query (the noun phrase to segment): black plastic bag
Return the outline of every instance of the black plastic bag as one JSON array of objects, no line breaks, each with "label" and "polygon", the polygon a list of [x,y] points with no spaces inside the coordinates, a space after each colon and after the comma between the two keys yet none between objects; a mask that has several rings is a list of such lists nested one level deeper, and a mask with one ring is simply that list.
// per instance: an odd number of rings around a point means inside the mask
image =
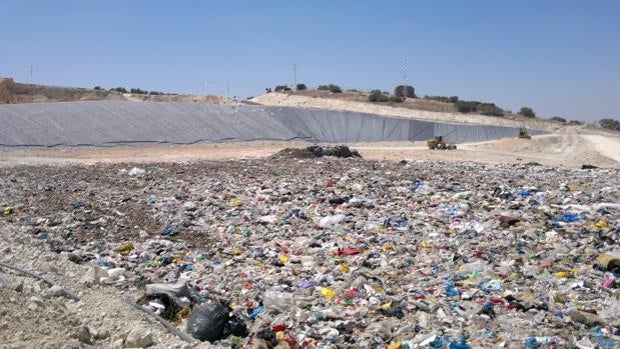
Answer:
[{"label": "black plastic bag", "polygon": [[230,309],[227,306],[220,303],[210,303],[198,307],[193,310],[187,324],[187,332],[193,337],[202,341],[208,341],[212,342],[224,338],[224,329],[229,320],[229,313]]}]

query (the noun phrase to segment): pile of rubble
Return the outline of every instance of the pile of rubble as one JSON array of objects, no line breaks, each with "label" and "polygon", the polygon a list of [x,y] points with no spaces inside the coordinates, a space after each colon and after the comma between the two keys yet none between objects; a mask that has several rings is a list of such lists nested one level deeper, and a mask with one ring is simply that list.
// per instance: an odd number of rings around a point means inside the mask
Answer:
[{"label": "pile of rubble", "polygon": [[319,158],[325,156],[330,156],[340,158],[361,158],[360,154],[357,150],[351,149],[345,145],[338,145],[333,147],[316,145],[312,145],[304,148],[286,148],[277,153],[272,156],[275,159],[291,159],[289,158],[302,159]]}]

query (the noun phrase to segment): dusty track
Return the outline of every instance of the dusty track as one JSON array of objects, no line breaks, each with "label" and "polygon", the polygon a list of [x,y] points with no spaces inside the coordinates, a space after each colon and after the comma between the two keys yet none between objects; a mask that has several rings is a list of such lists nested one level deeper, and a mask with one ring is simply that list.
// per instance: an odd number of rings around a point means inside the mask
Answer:
[{"label": "dusty track", "polygon": [[[463,144],[455,151],[432,151],[427,149],[423,142],[369,143],[351,144],[367,159],[386,160],[424,160],[469,161],[483,163],[517,163],[536,162],[544,165],[558,167],[580,167],[583,163],[608,168],[620,168],[620,157],[618,153],[620,146],[620,138],[571,134],[540,136],[534,137],[531,141],[513,138],[487,142]],[[178,162],[208,160],[247,159],[266,157],[286,147],[304,147],[308,143],[281,143],[251,142],[230,144],[202,144],[187,146],[159,146],[137,147],[93,148],[76,147],[70,148],[36,149],[13,149],[0,151],[0,166],[29,165],[56,165],[133,162],[140,163],[165,162]]]}]

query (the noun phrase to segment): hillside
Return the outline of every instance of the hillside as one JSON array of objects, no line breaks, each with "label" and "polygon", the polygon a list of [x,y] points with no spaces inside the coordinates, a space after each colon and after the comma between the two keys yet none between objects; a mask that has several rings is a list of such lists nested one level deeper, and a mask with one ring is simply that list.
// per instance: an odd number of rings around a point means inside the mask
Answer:
[{"label": "hillside", "polygon": [[408,99],[403,103],[374,103],[368,102],[366,94],[355,92],[331,93],[327,91],[314,91],[274,92],[252,98],[249,102],[270,106],[294,107],[358,112],[404,118],[441,122],[463,124],[489,125],[509,127],[524,127],[556,133],[567,134],[577,133],[590,134],[618,135],[617,133],[587,126],[579,125],[568,125],[548,120],[524,118],[512,113],[505,117],[496,117],[470,113],[466,114],[456,112],[454,104],[422,99]]},{"label": "hillside", "polygon": [[214,104],[231,104],[235,102],[224,96],[204,95],[195,95],[173,94],[155,95],[128,93],[123,93],[109,90],[68,87],[60,87],[34,84],[16,83],[11,78],[0,78],[0,104],[13,103],[40,103],[82,101],[115,100],[122,100],[138,102],[192,102]]}]

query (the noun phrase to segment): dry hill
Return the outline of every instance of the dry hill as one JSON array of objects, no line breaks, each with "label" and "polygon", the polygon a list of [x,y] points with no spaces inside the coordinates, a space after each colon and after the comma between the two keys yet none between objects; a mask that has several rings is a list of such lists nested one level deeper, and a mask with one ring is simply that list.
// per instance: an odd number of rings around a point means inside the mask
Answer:
[{"label": "dry hill", "polygon": [[15,83],[11,78],[0,78],[0,103],[39,103],[81,101],[110,100],[125,100],[139,102],[145,101],[154,102],[195,102],[213,104],[230,104],[235,102],[224,96],[204,95],[192,95],[174,94],[152,95],[146,94],[124,93],[110,90],[51,86],[33,84]]}]

